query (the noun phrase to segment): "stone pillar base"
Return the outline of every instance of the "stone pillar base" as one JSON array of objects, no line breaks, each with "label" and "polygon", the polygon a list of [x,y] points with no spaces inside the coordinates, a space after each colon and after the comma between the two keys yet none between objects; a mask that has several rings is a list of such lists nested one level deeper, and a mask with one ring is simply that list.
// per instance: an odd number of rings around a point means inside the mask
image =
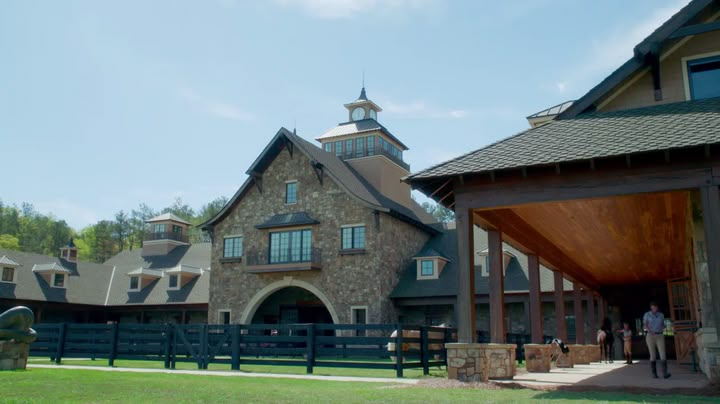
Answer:
[{"label": "stone pillar base", "polygon": [[513,344],[506,344],[450,343],[445,345],[447,350],[448,372],[448,378],[468,382],[485,382],[491,379],[513,379],[516,369],[516,352],[517,346]]},{"label": "stone pillar base", "polygon": [[601,360],[600,348],[599,345],[589,344],[585,346],[587,357],[587,359],[591,362],[600,362]]},{"label": "stone pillar base", "polygon": [[563,353],[559,347],[553,345],[553,353],[556,357],[555,366],[559,368],[574,368],[574,362],[573,358],[574,352],[570,346],[567,346],[571,349],[567,353]]},{"label": "stone pillar base", "polygon": [[29,352],[29,344],[10,341],[0,341],[0,370],[11,370],[26,369],[27,360]]},{"label": "stone pillar base", "polygon": [[551,367],[551,363],[552,345],[548,344],[524,344],[526,366],[527,372],[538,373],[545,373],[550,371]]},{"label": "stone pillar base", "polygon": [[587,349],[586,345],[572,344],[574,345],[569,345],[573,358],[573,364],[589,364],[591,361],[588,355],[589,353]]}]

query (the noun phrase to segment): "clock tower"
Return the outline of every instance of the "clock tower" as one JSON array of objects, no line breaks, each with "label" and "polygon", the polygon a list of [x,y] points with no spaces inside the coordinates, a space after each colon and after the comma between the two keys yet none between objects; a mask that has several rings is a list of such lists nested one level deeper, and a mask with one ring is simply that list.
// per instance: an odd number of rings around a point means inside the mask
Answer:
[{"label": "clock tower", "polygon": [[372,101],[367,98],[366,91],[364,87],[363,87],[359,96],[358,99],[343,106],[348,109],[349,115],[349,121],[353,122],[368,119],[377,120],[377,113],[383,111],[380,107]]}]

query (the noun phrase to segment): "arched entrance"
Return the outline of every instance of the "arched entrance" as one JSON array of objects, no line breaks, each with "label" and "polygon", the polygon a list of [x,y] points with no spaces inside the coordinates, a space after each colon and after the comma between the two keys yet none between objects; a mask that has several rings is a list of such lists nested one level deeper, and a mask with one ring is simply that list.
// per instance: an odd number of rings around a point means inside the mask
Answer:
[{"label": "arched entrance", "polygon": [[287,324],[296,323],[339,323],[337,315],[329,300],[319,289],[308,283],[290,278],[272,283],[261,290],[251,299],[243,313],[240,322],[244,324],[255,323],[283,323]]}]

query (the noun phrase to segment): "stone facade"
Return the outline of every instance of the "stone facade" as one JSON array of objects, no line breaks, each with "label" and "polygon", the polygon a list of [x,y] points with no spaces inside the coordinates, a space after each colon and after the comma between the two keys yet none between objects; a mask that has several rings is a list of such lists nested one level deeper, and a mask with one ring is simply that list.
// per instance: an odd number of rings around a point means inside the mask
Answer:
[{"label": "stone facade", "polygon": [[[398,318],[389,296],[398,280],[398,275],[428,240],[430,235],[424,230],[369,207],[346,191],[327,174],[320,182],[307,157],[297,147],[292,156],[285,147],[262,174],[262,192],[255,186],[248,188],[225,218],[215,225],[212,249],[212,267],[210,285],[209,322],[218,322],[218,310],[231,310],[231,323],[251,322],[255,307],[249,307],[262,301],[275,290],[273,285],[288,285],[294,282],[300,285],[312,285],[315,293],[325,304],[338,323],[351,323],[351,306],[366,306],[368,323],[396,322]],[[304,228],[312,228],[312,247],[321,251],[321,270],[263,273],[247,273],[246,256],[250,254],[265,254],[269,249],[269,230],[254,227],[274,215],[304,211],[321,223]],[[341,255],[341,225],[365,224],[365,252],[349,255]],[[223,236],[243,235],[243,259],[231,262],[223,262]],[[290,180],[297,181],[297,204],[285,205],[285,183]]]},{"label": "stone facade", "polygon": [[468,382],[485,382],[491,379],[512,379],[516,372],[516,365],[515,358],[516,344],[478,344],[452,343],[446,344],[448,365],[448,378]]},{"label": "stone facade", "polygon": [[0,341],[0,370],[12,370],[25,369],[29,352],[29,344],[10,341]]},{"label": "stone facade", "polygon": [[526,368],[528,372],[539,373],[549,372],[552,364],[551,361],[553,346],[549,344],[525,344],[524,347],[525,352]]}]

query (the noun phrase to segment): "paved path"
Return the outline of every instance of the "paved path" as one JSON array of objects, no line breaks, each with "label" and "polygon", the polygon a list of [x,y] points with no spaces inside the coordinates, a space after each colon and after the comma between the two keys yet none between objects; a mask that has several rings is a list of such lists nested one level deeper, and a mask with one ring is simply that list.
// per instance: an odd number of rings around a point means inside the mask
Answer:
[{"label": "paved path", "polygon": [[331,381],[352,382],[363,382],[397,384],[417,384],[420,379],[384,378],[337,376],[303,375],[262,373],[255,373],[235,371],[192,370],[176,370],[141,368],[103,367],[68,365],[47,365],[28,363],[27,368],[64,369],[87,370],[94,371],[117,372],[152,373],[177,374],[199,375],[233,377],[266,378],[295,379]]},{"label": "paved path", "polygon": [[670,379],[653,379],[650,374],[649,362],[645,361],[636,361],[631,365],[627,365],[621,362],[617,362],[609,364],[601,363],[594,363],[587,365],[577,365],[573,368],[566,369],[556,368],[552,369],[550,373],[520,373],[512,380],[506,381],[531,386],[587,386],[609,388],[622,387],[648,389],[701,389],[710,385],[707,377],[701,372],[695,373],[690,371],[689,366],[677,366],[673,361],[669,365],[669,370],[672,375]]}]

